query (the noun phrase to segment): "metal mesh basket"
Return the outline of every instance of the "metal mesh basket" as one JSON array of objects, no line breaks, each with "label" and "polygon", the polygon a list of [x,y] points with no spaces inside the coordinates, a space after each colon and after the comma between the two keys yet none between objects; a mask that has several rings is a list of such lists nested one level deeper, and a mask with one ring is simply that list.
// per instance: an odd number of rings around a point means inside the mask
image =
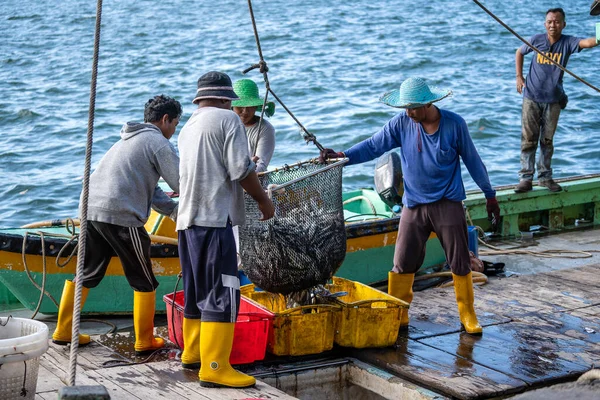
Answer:
[{"label": "metal mesh basket", "polygon": [[275,207],[275,216],[267,221],[259,221],[261,214],[256,203],[249,195],[245,193],[246,225],[239,228],[240,248],[244,272],[250,280],[259,287],[269,292],[287,294],[324,283],[333,276],[344,260],[346,248],[346,237],[343,214],[342,191],[342,168],[347,159],[324,165],[312,160],[270,171],[259,175],[262,186],[267,189]]}]

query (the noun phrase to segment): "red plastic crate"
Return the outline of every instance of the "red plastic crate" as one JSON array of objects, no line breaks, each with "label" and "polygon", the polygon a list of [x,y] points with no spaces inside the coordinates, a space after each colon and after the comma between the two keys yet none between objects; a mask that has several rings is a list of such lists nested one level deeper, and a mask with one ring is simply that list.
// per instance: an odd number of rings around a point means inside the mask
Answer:
[{"label": "red plastic crate", "polygon": [[[233,345],[230,360],[230,364],[245,364],[264,359],[266,350],[269,331],[272,327],[272,322],[275,315],[271,312],[258,304],[247,298],[241,297],[239,310],[237,320],[235,325]],[[182,290],[174,293],[170,293],[163,296],[163,300],[166,304],[168,323],[169,340],[183,350],[184,347],[182,327],[184,315],[184,294]]]}]

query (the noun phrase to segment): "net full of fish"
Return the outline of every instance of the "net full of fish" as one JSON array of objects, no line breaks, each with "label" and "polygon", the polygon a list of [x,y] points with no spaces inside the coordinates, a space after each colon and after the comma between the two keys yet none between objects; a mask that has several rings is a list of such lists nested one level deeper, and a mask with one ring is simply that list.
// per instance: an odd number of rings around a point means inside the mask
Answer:
[{"label": "net full of fish", "polygon": [[311,162],[304,162],[297,166],[269,172],[261,176],[261,184],[266,188],[271,188],[270,194],[275,207],[275,216],[267,221],[259,221],[260,214],[256,203],[246,194],[246,225],[240,228],[240,252],[244,271],[250,280],[261,289],[274,293],[288,294],[305,290],[324,283],[332,277],[344,260],[346,248],[346,239],[341,192],[341,172],[344,162],[337,162],[338,165],[322,165]]}]

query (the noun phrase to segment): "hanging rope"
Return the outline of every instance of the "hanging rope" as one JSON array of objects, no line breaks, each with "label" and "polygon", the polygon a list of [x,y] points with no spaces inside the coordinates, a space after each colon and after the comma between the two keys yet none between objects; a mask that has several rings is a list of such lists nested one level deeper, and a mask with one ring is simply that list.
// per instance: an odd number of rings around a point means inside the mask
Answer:
[{"label": "hanging rope", "polygon": [[263,78],[265,82],[265,86],[266,92],[259,123],[259,132],[265,110],[267,103],[268,95],[270,92],[277,101],[300,127],[303,133],[303,137],[306,142],[313,142],[320,151],[324,150],[324,148],[317,140],[315,136],[306,129],[283,102],[274,92],[271,88],[267,74],[268,68],[263,56],[258,33],[251,0],[248,0],[248,6],[253,27],[254,35],[259,57],[259,62],[245,69],[242,73],[245,74],[256,68],[263,74]]},{"label": "hanging rope", "polygon": [[496,16],[484,6],[477,0],[472,1],[484,10],[484,11],[520,40],[540,55],[563,71],[574,77],[576,79],[598,92],[600,92],[600,89],[592,85],[573,73],[568,70],[558,63],[552,59],[548,57],[542,52],[517,33]]},{"label": "hanging rope", "polygon": [[26,245],[28,237],[28,232],[26,232],[23,238],[22,247],[22,260],[24,268],[29,279],[32,283],[40,292],[40,296],[36,307],[30,319],[34,319],[40,309],[42,300],[44,295],[51,299],[58,309],[58,304],[54,298],[45,290],[47,271],[45,252],[45,247],[44,232],[39,232],[36,233],[40,235],[42,258],[42,286],[38,285],[32,277],[27,264],[26,257]]},{"label": "hanging rope", "polygon": [[74,386],[76,382],[77,351],[79,344],[79,330],[82,287],[81,281],[84,262],[86,244],[87,222],[87,216],[89,189],[89,181],[91,166],[91,160],[93,140],[93,132],[95,112],[95,106],[99,53],[101,26],[102,4],[102,0],[97,0],[97,6],[95,30],[93,62],[90,92],[89,112],[87,134],[85,163],[82,192],[80,232],[78,251],[78,256],[76,274],[76,280],[72,328],[71,350],[69,364],[69,377],[68,382],[70,386]]}]

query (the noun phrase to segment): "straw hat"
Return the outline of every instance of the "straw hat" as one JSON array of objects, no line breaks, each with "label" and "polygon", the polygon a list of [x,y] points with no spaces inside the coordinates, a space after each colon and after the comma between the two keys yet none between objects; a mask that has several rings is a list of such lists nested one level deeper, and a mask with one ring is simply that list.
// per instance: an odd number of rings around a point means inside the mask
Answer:
[{"label": "straw hat", "polygon": [[[261,111],[264,101],[264,99],[259,96],[259,92],[257,84],[252,79],[243,79],[236,81],[233,85],[233,90],[240,99],[232,102],[232,107],[257,107],[257,111]],[[269,118],[274,114],[275,108],[275,104],[272,102],[267,102],[265,113]]]},{"label": "straw hat", "polygon": [[396,89],[386,93],[378,100],[391,107],[412,109],[439,101],[451,95],[453,93],[449,90],[445,90],[434,87],[429,87],[422,78],[407,78],[401,85],[399,89]]},{"label": "straw hat", "polygon": [[197,90],[195,98],[193,99],[193,103],[197,104],[200,100],[212,98],[214,99],[237,100],[238,98],[233,89],[231,80],[227,74],[216,71],[210,71],[199,78],[197,82]]}]

